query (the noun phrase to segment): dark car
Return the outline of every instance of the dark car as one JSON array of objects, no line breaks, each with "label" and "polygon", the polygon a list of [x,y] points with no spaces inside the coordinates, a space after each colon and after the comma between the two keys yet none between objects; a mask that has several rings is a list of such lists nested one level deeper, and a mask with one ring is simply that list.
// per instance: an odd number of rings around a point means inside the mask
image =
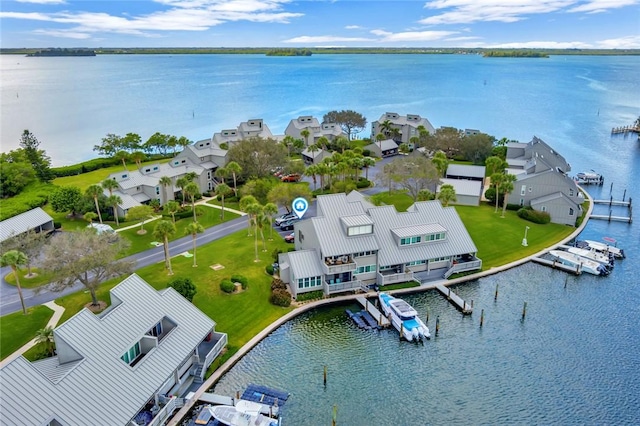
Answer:
[{"label": "dark car", "polygon": [[284,241],[288,243],[294,243],[295,241],[295,232],[291,232],[293,233],[287,235],[284,237]]},{"label": "dark car", "polygon": [[291,230],[293,230],[294,226],[294,224],[300,219],[296,218],[293,218],[281,223],[280,225],[280,229],[284,231]]}]

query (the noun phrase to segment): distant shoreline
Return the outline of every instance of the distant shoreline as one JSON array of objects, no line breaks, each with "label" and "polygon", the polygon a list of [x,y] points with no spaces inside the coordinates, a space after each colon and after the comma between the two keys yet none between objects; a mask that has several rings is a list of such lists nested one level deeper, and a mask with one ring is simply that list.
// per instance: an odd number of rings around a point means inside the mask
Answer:
[{"label": "distant shoreline", "polygon": [[[322,54],[471,54],[494,57],[547,57],[553,55],[613,56],[640,56],[640,49],[523,49],[445,48],[298,48],[297,50],[309,51],[309,55]],[[219,47],[205,48],[115,48],[73,48],[79,50],[90,50],[97,55],[161,54],[256,54],[265,55],[281,49],[275,48],[225,48]],[[36,52],[52,48],[0,48],[0,54],[7,55],[22,55],[33,56]]]}]

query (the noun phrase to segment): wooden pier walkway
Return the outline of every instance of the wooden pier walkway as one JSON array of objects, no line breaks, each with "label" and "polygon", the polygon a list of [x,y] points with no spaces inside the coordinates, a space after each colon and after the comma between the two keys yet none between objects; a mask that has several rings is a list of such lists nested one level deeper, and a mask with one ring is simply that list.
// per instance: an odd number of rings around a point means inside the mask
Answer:
[{"label": "wooden pier walkway", "polygon": [[467,303],[460,297],[456,294],[448,287],[447,287],[442,284],[437,284],[436,289],[444,296],[458,309],[465,315],[471,314],[473,310],[471,305]]},{"label": "wooden pier walkway", "polygon": [[606,220],[610,222],[613,221],[626,222],[630,224],[632,223],[632,217],[630,216],[613,216],[610,211],[609,215],[595,215],[593,214],[588,217],[592,219]]},{"label": "wooden pier walkway", "polygon": [[629,126],[614,127],[611,131],[612,134],[619,134],[636,133],[640,133],[640,127],[631,125],[627,125]]},{"label": "wooden pier walkway", "polygon": [[618,201],[611,199],[609,200],[593,200],[594,204],[602,204],[611,206],[615,206],[630,207],[632,203],[630,198],[629,201]]},{"label": "wooden pier walkway", "polygon": [[580,275],[581,271],[579,267],[574,267],[562,264],[556,260],[551,260],[538,257],[533,257],[531,260],[534,262],[557,269],[576,275]]},{"label": "wooden pier walkway", "polygon": [[371,314],[373,318],[377,320],[379,326],[386,327],[390,326],[390,322],[376,307],[373,303],[363,296],[356,297],[356,301],[362,305],[365,310]]}]

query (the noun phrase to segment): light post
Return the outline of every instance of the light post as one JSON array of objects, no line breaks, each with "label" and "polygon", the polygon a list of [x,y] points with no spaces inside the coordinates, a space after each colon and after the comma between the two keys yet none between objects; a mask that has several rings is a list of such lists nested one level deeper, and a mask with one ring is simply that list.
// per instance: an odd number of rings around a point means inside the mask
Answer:
[{"label": "light post", "polygon": [[522,241],[522,246],[528,246],[527,237],[527,231],[530,229],[529,226],[526,226],[525,229],[524,237]]}]

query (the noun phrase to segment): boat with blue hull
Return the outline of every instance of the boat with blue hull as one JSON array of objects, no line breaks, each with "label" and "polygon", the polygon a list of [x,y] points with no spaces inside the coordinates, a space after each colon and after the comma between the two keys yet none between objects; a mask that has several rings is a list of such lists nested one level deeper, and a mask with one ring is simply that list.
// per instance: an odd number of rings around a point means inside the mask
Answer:
[{"label": "boat with blue hull", "polygon": [[405,301],[394,297],[383,292],[380,292],[378,297],[382,311],[405,340],[417,342],[426,339],[430,339],[430,333],[428,328],[419,317],[415,309]]}]

